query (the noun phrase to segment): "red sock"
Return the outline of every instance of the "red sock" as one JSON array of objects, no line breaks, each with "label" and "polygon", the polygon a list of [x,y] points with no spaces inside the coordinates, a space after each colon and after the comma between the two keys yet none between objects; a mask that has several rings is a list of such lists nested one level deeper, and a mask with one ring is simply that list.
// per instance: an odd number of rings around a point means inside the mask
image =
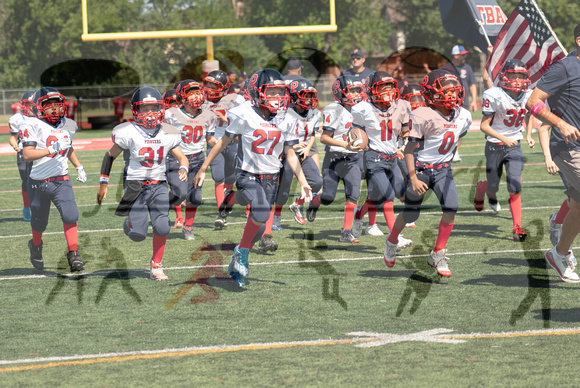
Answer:
[{"label": "red sock", "polygon": [[266,228],[264,232],[264,234],[270,234],[271,236],[272,230],[273,220],[274,212],[275,212],[274,208],[271,208],[270,213],[270,215],[266,223]]},{"label": "red sock", "polygon": [[246,248],[251,249],[252,245],[252,240],[260,228],[262,224],[256,224],[252,218],[249,218],[244,229],[242,239],[239,245],[240,248]]},{"label": "red sock", "polygon": [[[363,218],[366,213],[369,212],[369,218],[370,216],[370,211],[374,210],[376,216],[376,209],[370,200],[371,199],[367,199],[360,208],[355,215],[355,217],[359,220]],[[371,223],[369,219],[369,223],[370,225]]]},{"label": "red sock", "polygon": [[38,245],[42,244],[42,237],[43,233],[42,232],[38,232],[32,229],[32,236],[33,244],[36,246],[40,246]]},{"label": "red sock", "polygon": [[449,237],[454,225],[454,221],[450,223],[446,223],[442,220],[441,220],[439,225],[439,229],[435,247],[433,251],[437,252],[442,249],[445,249]]},{"label": "red sock", "polygon": [[185,216],[185,220],[184,225],[187,226],[191,226],[193,225],[197,209],[197,207],[193,207],[188,205],[186,205]]},{"label": "red sock", "polygon": [[[228,205],[231,205],[238,204],[237,200],[236,202],[235,192],[233,192],[224,200],[226,200]],[[247,208],[249,208],[249,205],[247,205]]]},{"label": "red sock", "polygon": [[[393,201],[387,201],[383,203],[383,211],[387,225],[390,231],[394,226],[395,221],[394,210],[394,205]],[[369,213],[369,224],[373,225],[370,222],[370,211]],[[376,209],[375,212],[376,214]]]},{"label": "red sock", "polygon": [[397,229],[393,224],[393,228],[392,228],[387,240],[393,244],[397,244],[398,242],[398,236],[400,235],[401,231],[402,230]]},{"label": "red sock", "polygon": [[557,224],[563,224],[565,218],[569,211],[568,201],[566,198],[562,204],[558,212],[554,221]]},{"label": "red sock", "polygon": [[347,229],[352,229],[352,225],[354,217],[354,211],[358,205],[351,203],[346,202],[345,207],[345,214],[344,218],[343,231]]},{"label": "red sock", "polygon": [[225,189],[226,192],[233,189],[234,184],[226,184],[224,185]]},{"label": "red sock", "polygon": [[274,216],[280,216],[281,214],[282,208],[283,210],[283,206],[281,205],[276,204],[275,207]]},{"label": "red sock", "polygon": [[377,224],[376,223],[376,219],[377,209],[374,205],[369,208],[368,213],[369,220],[368,224],[371,225]]},{"label": "red sock", "polygon": [[167,238],[167,236],[161,236],[154,234],[153,237],[153,252],[152,261],[156,266],[160,266],[163,256]]},{"label": "red sock", "polygon": [[225,197],[224,190],[225,186],[224,183],[219,183],[221,184],[215,184],[215,193],[217,206],[219,207],[220,205],[224,200],[224,195]]},{"label": "red sock", "polygon": [[29,208],[30,206],[29,200],[28,193],[24,191],[22,191],[23,205],[25,208]]},{"label": "red sock", "polygon": [[511,195],[509,200],[511,212],[512,212],[513,223],[514,227],[517,225],[521,225],[521,198],[520,193],[516,193],[518,194]]},{"label": "red sock", "polygon": [[304,200],[303,198],[298,198],[295,202],[296,204],[300,206],[301,205],[303,205],[305,201]]},{"label": "red sock", "polygon": [[63,223],[63,225],[66,241],[67,239],[68,250],[71,251],[77,251],[78,249],[78,231],[77,224],[75,223],[71,224]]},{"label": "red sock", "polygon": [[176,206],[174,206],[174,207],[176,214],[176,218],[183,218],[182,211],[182,206],[180,205]]},{"label": "red sock", "polygon": [[311,204],[311,205],[315,207],[319,207],[321,204],[320,200],[320,196],[318,195],[317,195],[312,199]]}]

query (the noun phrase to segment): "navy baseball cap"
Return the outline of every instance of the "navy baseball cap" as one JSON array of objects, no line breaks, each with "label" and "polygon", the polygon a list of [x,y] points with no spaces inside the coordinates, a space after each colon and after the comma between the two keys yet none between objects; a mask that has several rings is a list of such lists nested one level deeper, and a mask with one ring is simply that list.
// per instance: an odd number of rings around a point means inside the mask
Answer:
[{"label": "navy baseball cap", "polygon": [[302,62],[299,59],[295,58],[291,58],[287,61],[286,65],[286,69],[289,70],[296,70],[302,68],[303,68]]},{"label": "navy baseball cap", "polygon": [[365,54],[364,53],[361,49],[358,48],[354,50],[353,51],[350,55],[352,57],[356,56],[357,57],[361,58],[365,58]]}]

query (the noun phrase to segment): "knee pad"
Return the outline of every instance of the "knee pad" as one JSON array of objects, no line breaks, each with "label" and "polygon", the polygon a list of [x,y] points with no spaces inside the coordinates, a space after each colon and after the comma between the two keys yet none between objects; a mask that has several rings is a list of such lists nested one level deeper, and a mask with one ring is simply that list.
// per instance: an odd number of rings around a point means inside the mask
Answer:
[{"label": "knee pad", "polygon": [[62,218],[62,222],[68,224],[73,224],[77,222],[79,218],[79,214],[78,209],[76,206],[72,207],[71,205],[71,208],[66,210],[67,211],[63,211]]},{"label": "knee pad", "polygon": [[252,203],[251,209],[251,213],[250,215],[256,222],[261,223],[265,223],[268,221],[270,214],[270,208],[267,206],[263,204],[256,206],[255,207]]},{"label": "knee pad", "polygon": [[418,207],[405,207],[401,214],[403,219],[406,223],[412,223],[418,220],[420,213],[420,208]]},{"label": "knee pad", "polygon": [[168,217],[159,217],[158,219],[153,222],[152,221],[153,232],[158,235],[161,236],[165,236],[169,234],[171,228],[170,221]]},{"label": "knee pad", "polygon": [[202,194],[201,190],[193,190],[190,194],[188,200],[188,204],[194,207],[198,207],[201,204],[202,200]]},{"label": "knee pad", "polygon": [[334,198],[332,197],[321,195],[320,197],[320,201],[322,205],[327,206],[331,204],[334,200]]}]

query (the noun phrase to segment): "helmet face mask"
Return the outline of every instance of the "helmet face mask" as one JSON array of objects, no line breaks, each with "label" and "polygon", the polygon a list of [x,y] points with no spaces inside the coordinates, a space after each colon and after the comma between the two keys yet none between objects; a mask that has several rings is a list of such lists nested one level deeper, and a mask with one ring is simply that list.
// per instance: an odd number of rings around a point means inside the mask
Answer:
[{"label": "helmet face mask", "polygon": [[382,71],[377,71],[369,77],[369,83],[370,95],[373,102],[383,104],[389,106],[394,102],[396,102],[400,97],[397,81],[389,73]]},{"label": "helmet face mask", "polygon": [[22,114],[29,117],[33,117],[34,116],[32,99],[35,93],[36,92],[31,90],[26,92],[25,92],[20,99],[21,111]]},{"label": "helmet face mask", "polygon": [[503,89],[519,93],[527,90],[530,85],[529,72],[522,61],[514,59],[510,59],[505,62],[500,71],[500,85]]},{"label": "helmet face mask", "polygon": [[461,85],[458,78],[454,75],[444,70],[439,69],[433,71],[426,75],[421,85],[421,92],[427,102],[431,105],[443,107],[449,110],[451,110],[462,105],[464,97],[464,89]]},{"label": "helmet face mask", "polygon": [[312,85],[309,80],[302,78],[301,79],[289,81],[289,85],[290,97],[294,105],[304,110],[315,109],[318,107],[319,101],[316,89]]},{"label": "helmet face mask", "polygon": [[38,118],[52,125],[55,125],[62,118],[66,116],[67,110],[65,104],[65,97],[53,87],[43,87],[34,93],[32,97],[32,113]]},{"label": "helmet face mask", "polygon": [[216,70],[209,73],[203,80],[203,91],[207,99],[212,102],[217,102],[226,95],[229,88],[230,84],[229,78],[225,72],[220,70]]},{"label": "helmet face mask", "polygon": [[343,76],[338,77],[334,83],[332,89],[332,93],[334,97],[341,105],[346,106],[353,106],[365,99],[363,88],[363,84],[359,80],[354,77],[350,76]]},{"label": "helmet face mask", "polygon": [[170,89],[163,94],[163,105],[164,109],[168,109],[174,107],[180,108],[181,107],[181,103],[179,101],[176,91],[172,89]]},{"label": "helmet face mask", "polygon": [[275,115],[279,111],[284,111],[288,109],[290,99],[287,85],[283,79],[281,74],[275,70],[271,69],[262,69],[252,75],[249,84],[249,93],[252,100],[257,107],[264,109]]},{"label": "helmet face mask", "polygon": [[205,99],[203,90],[202,86],[199,82],[189,79],[191,80],[183,80],[176,90],[178,99],[183,106],[187,106],[195,109],[201,107]]},{"label": "helmet face mask", "polygon": [[132,112],[135,122],[146,128],[151,129],[162,123],[164,119],[165,111],[163,104],[163,100],[160,92],[153,88],[149,87],[144,87],[137,90],[133,95],[131,100]]}]

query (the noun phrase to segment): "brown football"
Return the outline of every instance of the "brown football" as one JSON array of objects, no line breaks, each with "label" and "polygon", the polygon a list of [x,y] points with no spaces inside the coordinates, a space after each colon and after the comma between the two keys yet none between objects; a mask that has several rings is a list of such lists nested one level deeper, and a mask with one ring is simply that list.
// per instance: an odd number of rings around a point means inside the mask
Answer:
[{"label": "brown football", "polygon": [[354,145],[359,147],[359,148],[364,150],[367,147],[368,143],[368,137],[365,131],[358,127],[353,127],[355,128],[350,129],[348,133],[348,138],[349,142],[350,142],[354,141]]}]

